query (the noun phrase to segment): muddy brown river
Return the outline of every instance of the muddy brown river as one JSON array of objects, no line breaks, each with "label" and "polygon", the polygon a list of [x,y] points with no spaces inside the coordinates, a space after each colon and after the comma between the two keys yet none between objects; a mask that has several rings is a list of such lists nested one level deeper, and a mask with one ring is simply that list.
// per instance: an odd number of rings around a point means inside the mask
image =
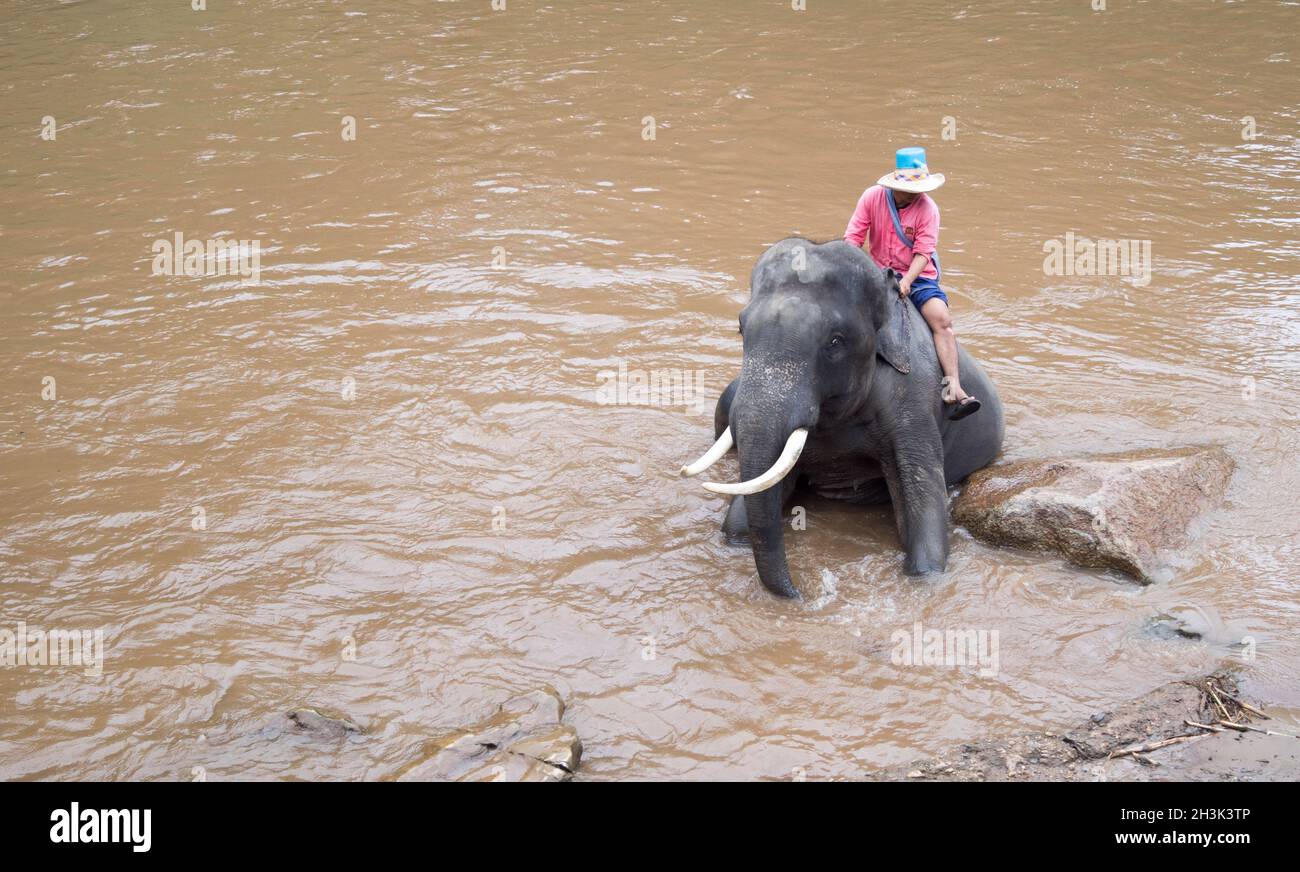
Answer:
[{"label": "muddy brown river", "polygon": [[[1237,662],[1247,691],[1293,732],[1300,717],[1300,534],[1297,407],[1300,226],[1300,10],[1296,3],[1020,2],[870,4],[839,2],[612,3],[362,2],[15,2],[3,13],[0,409],[0,632],[101,631],[103,671],[45,664],[0,665],[0,776],[12,779],[376,779],[400,769],[430,735],[476,720],[513,693],[554,685],[585,744],[582,779],[852,778],[975,739],[1071,723],[1176,679]],[[1042,555],[991,547],[954,528],[947,572],[907,578],[888,512],[805,499],[806,527],[785,536],[802,602],[779,601],[759,586],[750,552],[721,541],[722,500],[676,472],[712,443],[712,402],[742,364],[736,320],[756,257],[787,234],[833,239],[901,145],[922,145],[949,183],[938,192],[944,276],[961,342],[984,363],[1007,405],[1006,460],[1210,442],[1225,444],[1238,465],[1224,504],[1203,516],[1164,580],[1148,587]],[[891,635],[924,627],[998,632],[998,668],[894,665]],[[1149,242],[1151,276],[1046,275],[1044,244],[1067,236]],[[156,265],[176,236],[257,244],[256,278]],[[368,734],[336,744],[283,733],[284,711],[302,704],[343,711]],[[683,395],[619,393],[619,377],[689,373]],[[1154,636],[1145,626],[1158,613],[1191,615],[1209,629],[1202,641]],[[713,475],[735,481],[734,454]]]}]

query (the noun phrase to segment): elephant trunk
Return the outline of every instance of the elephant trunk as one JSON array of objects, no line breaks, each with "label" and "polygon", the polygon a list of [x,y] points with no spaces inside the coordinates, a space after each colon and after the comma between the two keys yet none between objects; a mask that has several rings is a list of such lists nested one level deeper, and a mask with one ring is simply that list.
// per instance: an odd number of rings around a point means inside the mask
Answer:
[{"label": "elephant trunk", "polygon": [[742,374],[742,385],[732,409],[731,422],[739,458],[740,476],[745,483],[760,478],[775,467],[788,469],[783,479],[756,493],[747,493],[744,497],[750,542],[760,580],[767,589],[778,596],[796,598],[799,594],[790,577],[784,544],[783,502],[798,473],[795,464],[805,439],[816,423],[818,406],[810,390],[783,390],[777,404],[768,392],[745,385]]},{"label": "elephant trunk", "polygon": [[783,597],[798,598],[799,594],[791,580],[784,544],[784,527],[782,513],[782,495],[784,487],[778,486],[766,491],[744,497],[751,545],[756,567],[762,584],[772,593]]}]

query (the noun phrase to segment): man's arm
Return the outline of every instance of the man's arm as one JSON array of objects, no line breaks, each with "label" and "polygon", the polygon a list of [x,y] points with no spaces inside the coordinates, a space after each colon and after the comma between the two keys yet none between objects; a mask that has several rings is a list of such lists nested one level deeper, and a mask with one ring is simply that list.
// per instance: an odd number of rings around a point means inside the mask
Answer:
[{"label": "man's arm", "polygon": [[928,261],[928,256],[921,254],[914,254],[911,264],[906,274],[900,279],[899,284],[900,292],[903,296],[907,296],[910,292],[912,283],[917,276],[921,273]]},{"label": "man's arm", "polygon": [[844,240],[860,248],[865,241],[870,225],[867,207],[867,191],[860,198],[844,234]]},{"label": "man's arm", "polygon": [[937,208],[929,208],[917,216],[914,234],[913,258],[909,269],[900,281],[900,289],[904,295],[909,293],[912,282],[924,270],[937,246],[937,241],[939,226],[939,217]]},{"label": "man's arm", "polygon": [[939,214],[937,208],[933,206],[931,201],[930,208],[926,209],[916,216],[914,233],[913,250],[915,254],[923,256],[928,259],[937,249],[937,242],[939,231]]}]

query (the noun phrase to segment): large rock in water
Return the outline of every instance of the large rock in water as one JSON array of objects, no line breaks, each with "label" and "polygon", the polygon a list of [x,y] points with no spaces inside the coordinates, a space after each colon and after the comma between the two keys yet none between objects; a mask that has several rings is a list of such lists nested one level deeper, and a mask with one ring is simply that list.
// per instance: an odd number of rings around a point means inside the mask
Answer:
[{"label": "large rock in water", "polygon": [[987,468],[972,474],[953,508],[954,521],[968,528],[972,534],[991,543],[1060,552],[1078,565],[1118,570],[1149,584],[1162,566],[1161,554],[1182,543],[1192,518],[1222,497],[1234,468],[1232,458],[1219,446],[1193,447],[1124,452],[1073,459],[1020,462]]},{"label": "large rock in water", "polygon": [[294,725],[297,732],[308,734],[318,738],[337,739],[363,732],[357,724],[343,717],[325,713],[315,708],[304,707],[290,711],[286,716]]},{"label": "large rock in water", "polygon": [[582,753],[582,744],[574,729],[560,723],[565,706],[556,692],[548,687],[513,698],[502,705],[494,716],[475,726],[448,734],[432,741],[425,748],[425,757],[397,775],[398,781],[488,781],[533,782],[568,781],[577,769]]}]

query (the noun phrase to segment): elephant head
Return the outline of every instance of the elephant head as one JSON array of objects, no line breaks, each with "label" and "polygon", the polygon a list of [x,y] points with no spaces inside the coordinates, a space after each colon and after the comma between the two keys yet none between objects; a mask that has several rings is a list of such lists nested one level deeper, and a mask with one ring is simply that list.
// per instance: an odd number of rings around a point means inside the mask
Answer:
[{"label": "elephant head", "polygon": [[906,318],[898,314],[898,275],[880,270],[862,250],[842,242],[819,245],[795,237],[772,246],[758,261],[751,276],[751,300],[739,316],[744,352],[742,371],[729,409],[729,427],[701,460],[683,469],[683,475],[700,472],[736,445],[742,481],[738,484],[705,483],[705,487],[716,493],[744,495],[750,542],[761,581],[772,592],[782,596],[798,596],[790,578],[783,538],[783,479],[797,475],[799,457],[809,439],[859,414],[868,401],[880,358],[903,373],[909,371]]}]

